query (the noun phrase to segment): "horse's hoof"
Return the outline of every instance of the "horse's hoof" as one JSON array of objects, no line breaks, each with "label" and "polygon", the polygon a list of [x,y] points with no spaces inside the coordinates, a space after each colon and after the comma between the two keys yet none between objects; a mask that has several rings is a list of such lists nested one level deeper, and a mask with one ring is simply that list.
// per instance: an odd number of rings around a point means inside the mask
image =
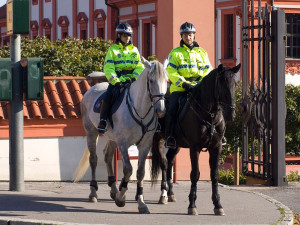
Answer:
[{"label": "horse's hoof", "polygon": [[111,199],[115,200],[116,196],[116,193],[110,192],[110,195]]},{"label": "horse's hoof", "polygon": [[168,197],[168,202],[176,202],[177,201],[175,197],[175,195],[171,195],[169,196]]},{"label": "horse's hoof", "polygon": [[142,214],[150,214],[150,212],[147,207],[147,206],[143,207],[138,207],[139,213]]},{"label": "horse's hoof", "polygon": [[89,196],[89,202],[96,203],[97,203],[97,198],[95,197]]},{"label": "horse's hoof", "polygon": [[115,198],[115,204],[119,207],[124,207],[125,205],[125,201],[126,200],[122,201],[117,198]]},{"label": "horse's hoof", "polygon": [[167,204],[168,202],[168,197],[164,196],[160,196],[160,198],[158,202],[160,204]]},{"label": "horse's hoof", "polygon": [[196,215],[194,216],[198,215],[198,213],[197,208],[188,208],[188,215]]},{"label": "horse's hoof", "polygon": [[215,207],[214,212],[214,214],[217,215],[221,216],[225,216],[225,213],[223,208],[217,209]]}]

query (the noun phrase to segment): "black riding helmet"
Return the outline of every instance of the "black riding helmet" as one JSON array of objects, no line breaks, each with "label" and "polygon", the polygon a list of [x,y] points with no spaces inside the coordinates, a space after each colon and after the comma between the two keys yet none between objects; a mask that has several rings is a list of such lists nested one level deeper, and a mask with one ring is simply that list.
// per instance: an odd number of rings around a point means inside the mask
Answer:
[{"label": "black riding helmet", "polygon": [[196,33],[196,30],[193,24],[188,22],[186,22],[180,26],[180,35],[182,35],[184,33]]},{"label": "black riding helmet", "polygon": [[133,33],[132,27],[127,23],[120,23],[116,28],[116,32],[117,34],[121,33],[125,33],[129,35],[132,35]]}]

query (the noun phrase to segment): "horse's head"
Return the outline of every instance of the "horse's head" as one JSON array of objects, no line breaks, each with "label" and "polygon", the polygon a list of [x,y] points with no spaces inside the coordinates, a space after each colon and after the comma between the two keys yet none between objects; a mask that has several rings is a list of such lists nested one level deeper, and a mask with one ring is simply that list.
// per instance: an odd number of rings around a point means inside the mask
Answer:
[{"label": "horse's head", "polygon": [[166,111],[164,97],[167,91],[167,83],[168,79],[167,72],[161,63],[157,61],[155,61],[151,63],[146,60],[144,60],[145,70],[148,70],[147,79],[147,90],[153,106],[158,117],[160,118],[164,116]]},{"label": "horse's head", "polygon": [[233,68],[225,67],[224,68],[222,64],[218,66],[217,71],[218,71],[216,79],[215,96],[217,100],[222,107],[223,111],[223,115],[226,121],[230,121],[234,119],[235,115],[235,94],[237,83],[239,79],[239,75],[237,73],[239,70],[241,65],[239,64]]}]

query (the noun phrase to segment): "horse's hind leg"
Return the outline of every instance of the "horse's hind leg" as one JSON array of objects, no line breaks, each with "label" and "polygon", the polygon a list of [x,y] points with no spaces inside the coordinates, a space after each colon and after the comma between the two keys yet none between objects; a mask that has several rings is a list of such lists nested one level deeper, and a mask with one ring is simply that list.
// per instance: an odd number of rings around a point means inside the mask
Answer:
[{"label": "horse's hind leg", "polygon": [[108,183],[109,187],[111,187],[110,196],[114,201],[116,196],[118,189],[116,185],[116,179],[114,175],[113,167],[112,166],[112,162],[115,150],[117,148],[117,144],[115,142],[111,141],[107,142],[106,146],[103,152],[104,154],[104,159],[106,164],[108,176]]},{"label": "horse's hind leg", "polygon": [[198,162],[200,152],[199,149],[195,148],[190,148],[190,157],[191,165],[192,169],[190,174],[191,186],[189,197],[189,201],[188,214],[191,215],[198,215],[198,213],[195,202],[197,198],[197,183],[199,179],[200,175],[199,167]]},{"label": "horse's hind leg", "polygon": [[209,151],[209,160],[210,168],[211,172],[210,173],[212,185],[212,200],[215,207],[214,210],[215,215],[219,215],[224,216],[225,214],[222,206],[220,202],[220,196],[218,190],[218,176],[219,178],[218,171],[218,163],[220,155],[221,150],[218,148],[214,148],[213,150]]},{"label": "horse's hind leg", "polygon": [[174,165],[176,155],[177,155],[180,149],[179,147],[172,149],[169,149],[166,156],[167,156],[168,163],[167,170],[167,175],[166,173],[167,179],[168,191],[167,193],[168,197],[168,201],[171,202],[176,202],[176,199],[173,190],[172,170]]}]

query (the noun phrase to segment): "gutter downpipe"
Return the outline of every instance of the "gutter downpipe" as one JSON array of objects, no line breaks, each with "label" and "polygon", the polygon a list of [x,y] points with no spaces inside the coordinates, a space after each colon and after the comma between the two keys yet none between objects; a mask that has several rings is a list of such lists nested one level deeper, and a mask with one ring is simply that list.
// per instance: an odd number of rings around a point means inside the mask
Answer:
[{"label": "gutter downpipe", "polygon": [[119,8],[113,5],[112,5],[107,2],[109,0],[105,0],[105,4],[110,7],[116,10],[117,12],[117,16],[116,27],[119,23]]}]

